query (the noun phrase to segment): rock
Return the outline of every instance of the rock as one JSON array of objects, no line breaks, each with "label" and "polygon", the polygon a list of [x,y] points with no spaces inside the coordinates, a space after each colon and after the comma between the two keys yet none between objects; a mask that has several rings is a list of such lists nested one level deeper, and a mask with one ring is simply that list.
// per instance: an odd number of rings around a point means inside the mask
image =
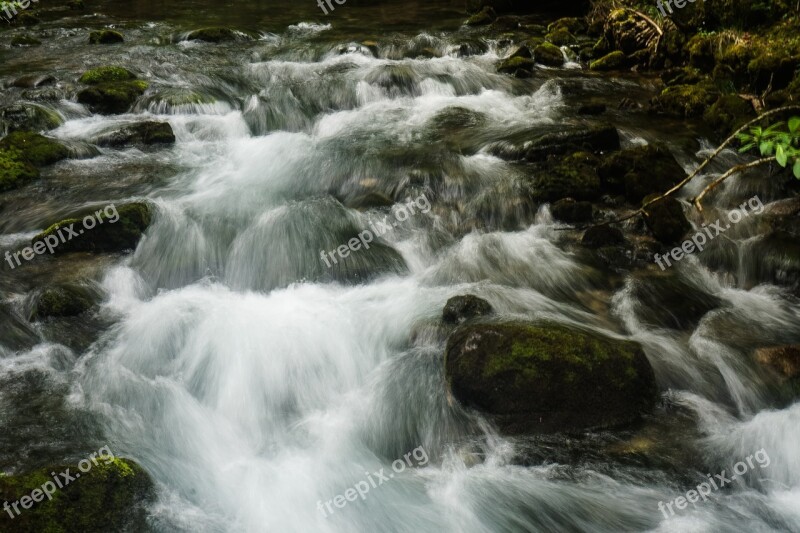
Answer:
[{"label": "rock", "polygon": [[0,192],[17,188],[26,182],[39,178],[39,170],[23,157],[21,152],[15,148],[0,148]]},{"label": "rock", "polygon": [[624,236],[620,230],[610,225],[601,225],[599,226],[594,226],[586,230],[581,240],[581,244],[589,248],[596,249],[612,246],[620,246],[626,243]]},{"label": "rock", "polygon": [[706,292],[704,288],[680,276],[670,269],[664,272],[651,270],[635,273],[630,281],[631,298],[636,302],[636,311],[642,322],[652,327],[685,330],[694,329],[704,315],[720,306],[722,302],[719,298]]},{"label": "rock", "polygon": [[580,106],[576,112],[580,115],[600,115],[606,112],[607,108],[605,104],[599,103],[592,103],[586,104]]},{"label": "rock", "polygon": [[481,10],[470,17],[465,23],[468,26],[474,26],[487,25],[492,23],[497,19],[497,15],[492,7],[486,6],[481,9]]},{"label": "rock", "polygon": [[702,115],[708,107],[715,103],[719,95],[719,91],[711,83],[703,82],[696,85],[678,85],[665,88],[660,95],[650,100],[650,111],[680,117],[694,117]]},{"label": "rock", "polygon": [[624,69],[627,65],[627,59],[624,53],[620,51],[614,51],[590,63],[589,68],[594,71],[607,71]]},{"label": "rock", "polygon": [[[13,519],[13,532],[56,532],[79,531],[87,533],[102,533],[110,531],[148,531],[146,506],[155,499],[154,483],[145,471],[133,461],[100,454],[90,465],[90,469],[86,470],[85,462],[68,465],[50,465],[27,473],[8,476],[0,474],[0,500],[15,502],[26,496],[30,498],[31,491],[40,487],[48,481],[55,487],[51,500],[47,498],[26,510],[20,509],[21,513]],[[52,473],[67,472],[67,468],[74,479],[62,488],[55,486]],[[5,511],[3,520],[7,520]]]},{"label": "rock", "polygon": [[22,159],[26,160],[34,166],[40,167],[52,164],[67,158],[69,155],[67,148],[59,142],[36,133],[30,132],[16,131],[3,138],[0,142],[0,149],[5,150],[17,150]]},{"label": "rock", "polygon": [[718,99],[710,108],[706,110],[703,116],[704,121],[716,131],[720,136],[726,137],[740,127],[757,116],[750,102],[736,95],[722,95]]},{"label": "rock", "polygon": [[85,8],[84,1],[82,0],[70,0],[67,5],[72,10],[81,10]]},{"label": "rock", "polygon": [[113,66],[107,66],[90,70],[84,73],[79,81],[84,84],[92,86],[79,92],[77,98],[79,103],[85,104],[93,111],[108,114],[123,113],[129,110],[133,104],[144,92],[148,87],[148,83],[137,79],[135,74],[121,67]]},{"label": "rock", "polygon": [[561,30],[567,31],[573,34],[583,33],[587,31],[588,27],[584,19],[575,17],[565,17],[557,20],[547,26],[547,32],[550,33]]},{"label": "rock", "polygon": [[493,314],[493,307],[485,300],[473,295],[459,295],[451,298],[447,301],[443,311],[442,321],[446,324],[460,324],[472,319]]},{"label": "rock", "polygon": [[162,144],[173,144],[175,141],[175,136],[169,123],[165,122],[148,121],[127,126],[125,126],[118,130],[100,137],[94,142],[101,146],[110,146],[114,147],[127,146],[139,144],[147,145]]},{"label": "rock", "polygon": [[611,12],[607,18],[606,25],[605,37],[611,45],[623,55],[629,55],[645,48],[646,44],[642,37],[652,30],[646,21],[639,19],[632,11],[621,8]]},{"label": "rock", "polygon": [[28,317],[31,322],[51,317],[67,317],[80,315],[94,306],[94,295],[84,287],[64,284],[47,286],[36,295]]},{"label": "rock", "polygon": [[511,57],[501,62],[497,68],[498,73],[511,74],[519,78],[530,77],[534,68],[534,62],[532,59],[516,56],[518,57]]},{"label": "rock", "polygon": [[111,44],[124,42],[124,37],[120,32],[111,30],[92,31],[89,36],[89,44]]},{"label": "rock", "polygon": [[548,66],[559,67],[564,64],[564,56],[561,49],[553,44],[549,43],[541,43],[534,48],[533,53],[535,60],[540,63]]},{"label": "rock", "polygon": [[545,36],[545,40],[557,46],[564,46],[574,44],[576,41],[575,37],[567,30],[562,28],[553,31],[549,33]]},{"label": "rock", "polygon": [[532,195],[534,200],[550,202],[568,197],[580,200],[588,200],[596,198],[600,192],[600,181],[596,171],[597,165],[600,160],[589,152],[577,152],[549,166],[546,171],[538,174],[534,181],[534,191]]},{"label": "rock", "polygon": [[662,80],[666,86],[687,85],[693,85],[707,80],[707,76],[703,75],[697,68],[686,66],[687,67],[674,68],[665,70],[661,75]]},{"label": "rock", "polygon": [[[669,245],[676,244],[682,241],[684,236],[692,229],[691,225],[685,217],[681,203],[673,198],[664,198],[648,206],[644,218],[646,225],[656,239],[661,242]],[[657,195],[650,195],[644,199],[644,203],[654,198]]]},{"label": "rock", "polygon": [[625,194],[627,200],[632,203],[640,204],[644,197],[654,193],[661,193],[666,191],[686,177],[686,173],[668,149],[661,145],[651,145],[639,146],[613,153],[605,157],[598,168],[598,172],[604,192],[616,194]]},{"label": "rock", "polygon": [[11,43],[12,46],[22,47],[23,46],[37,46],[42,44],[41,41],[29,35],[17,35],[12,38]]},{"label": "rock", "polygon": [[462,326],[450,336],[446,349],[445,370],[450,391],[459,402],[489,414],[503,431],[511,434],[565,432],[615,427],[633,423],[654,407],[658,394],[653,371],[641,347],[636,343],[608,338],[594,333],[588,333],[550,322],[534,323],[480,324]]},{"label": "rock", "polygon": [[44,131],[53,129],[58,127],[64,122],[56,112],[36,104],[19,103],[0,108],[0,129],[3,134],[16,131]]},{"label": "rock", "polygon": [[40,19],[33,13],[29,11],[24,11],[19,13],[14,21],[25,26],[31,26],[41,23]]},{"label": "rock", "polygon": [[52,75],[27,75],[16,79],[12,82],[12,86],[19,88],[31,89],[49,85],[53,85],[58,81]]},{"label": "rock", "polygon": [[[787,286],[795,291],[800,290],[800,240],[795,232],[782,229],[775,229],[760,238],[750,249],[748,255],[759,260],[750,263],[753,270],[752,275],[755,282],[764,282]],[[798,228],[796,220],[793,226]]]},{"label": "rock", "polygon": [[87,71],[80,77],[79,82],[88,85],[97,85],[105,83],[132,81],[137,79],[136,75],[123,67],[113,66],[104,66]]},{"label": "rock", "polygon": [[[116,211],[120,217],[112,223],[113,213],[110,218],[104,211],[99,216],[100,220],[95,227],[65,241],[60,243],[55,250],[56,255],[73,252],[92,252],[96,253],[111,252],[124,252],[135,249],[139,241],[152,222],[153,216],[153,208],[148,204],[141,201],[120,206]],[[58,235],[59,229],[73,226],[73,230],[78,231],[83,225],[81,218],[76,217],[59,221],[32,239],[32,244],[43,241],[50,235]]]},{"label": "rock", "polygon": [[767,347],[757,349],[754,354],[755,359],[758,363],[770,368],[785,378],[795,379],[800,378],[800,345],[785,345],[783,346]]},{"label": "rock", "polygon": [[615,127],[608,125],[569,127],[563,126],[551,132],[542,132],[541,128],[519,132],[505,138],[500,141],[489,146],[489,152],[498,157],[509,160],[545,161],[549,156],[563,155],[580,150],[595,153],[620,149],[620,142],[619,135]]},{"label": "rock", "polygon": [[358,196],[346,203],[347,207],[360,210],[365,210],[375,208],[391,207],[394,203],[391,198],[378,191],[371,191],[367,193]]},{"label": "rock", "polygon": [[235,31],[229,28],[219,27],[209,27],[196,30],[189,33],[186,40],[195,40],[212,43],[217,43],[234,41],[248,38],[247,34]]},{"label": "rock", "polygon": [[553,203],[550,209],[552,216],[556,219],[570,224],[591,222],[593,215],[593,207],[591,203],[587,201],[577,201],[572,198],[563,198]]}]

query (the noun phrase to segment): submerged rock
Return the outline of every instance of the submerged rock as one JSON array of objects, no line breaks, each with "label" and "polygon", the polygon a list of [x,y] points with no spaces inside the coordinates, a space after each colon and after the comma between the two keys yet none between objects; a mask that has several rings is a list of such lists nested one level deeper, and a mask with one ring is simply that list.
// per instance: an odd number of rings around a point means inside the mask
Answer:
[{"label": "submerged rock", "polygon": [[[95,216],[99,219],[94,228],[83,230],[83,223],[81,218],[76,217],[63,220],[56,223],[32,239],[33,246],[40,241],[46,241],[48,236],[63,236],[55,250],[56,255],[73,252],[123,252],[135,249],[143,235],[152,222],[153,218],[153,209],[149,204],[142,202],[137,202],[123,205],[116,209],[119,217],[115,222],[105,212]],[[84,231],[69,239],[65,228],[72,227],[73,231],[77,232]],[[81,213],[80,215],[87,215],[91,213]]]},{"label": "submerged rock", "polygon": [[468,320],[483,316],[487,316],[493,314],[493,307],[485,300],[473,295],[461,295],[450,298],[447,302],[443,310],[442,320],[446,324],[461,324]]},{"label": "submerged rock", "polygon": [[448,339],[445,364],[447,380],[453,396],[462,403],[491,415],[502,430],[509,433],[540,433],[565,432],[621,426],[633,423],[653,408],[657,399],[657,390],[654,373],[641,347],[635,343],[577,330],[554,322],[532,323],[483,324],[462,326]]},{"label": "submerged rock", "polygon": [[[27,497],[28,510],[18,506],[21,513],[13,519],[13,532],[68,532],[105,533],[109,531],[148,531],[146,505],[155,498],[155,487],[149,475],[136,463],[131,460],[100,455],[87,471],[84,462],[70,465],[51,465],[23,474],[8,476],[0,475],[0,501],[17,502]],[[57,475],[68,470],[73,479],[60,489],[53,481],[53,471]],[[48,482],[53,486],[52,499],[47,498],[40,488]],[[30,507],[32,493],[37,502]],[[5,511],[3,521],[10,522]],[[63,476],[58,479],[63,482]]]},{"label": "submerged rock", "polygon": [[378,191],[371,191],[358,196],[346,202],[347,207],[360,210],[365,210],[375,208],[391,207],[394,203],[391,198]]},{"label": "submerged rock", "polygon": [[125,146],[140,144],[144,145],[165,144],[173,144],[175,141],[175,135],[169,123],[165,122],[148,121],[123,127],[109,134],[105,134],[96,140],[96,144],[103,146],[110,146],[114,147]]},{"label": "submerged rock", "polygon": [[124,37],[120,32],[111,30],[92,31],[89,36],[89,44],[111,44],[124,42]]},{"label": "submerged rock", "polygon": [[79,81],[92,87],[81,90],[77,96],[78,102],[86,105],[93,111],[106,114],[124,113],[130,109],[133,104],[145,91],[149,86],[147,82],[137,79],[133,73],[121,67],[109,66],[90,70],[83,74]]},{"label": "submerged rock", "polygon": [[58,127],[64,122],[56,112],[36,104],[23,103],[19,103],[0,108],[0,129],[5,134],[15,131],[44,131],[53,129]]},{"label": "submerged rock", "polygon": [[34,298],[29,315],[29,321],[37,321],[51,317],[58,317],[77,316],[90,309],[94,304],[94,296],[91,291],[81,286],[69,284],[46,286]]}]

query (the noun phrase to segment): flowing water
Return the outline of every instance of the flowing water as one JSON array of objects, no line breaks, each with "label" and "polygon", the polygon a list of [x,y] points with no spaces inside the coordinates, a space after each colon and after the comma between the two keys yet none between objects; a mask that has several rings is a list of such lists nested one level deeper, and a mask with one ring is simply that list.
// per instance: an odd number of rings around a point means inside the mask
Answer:
[{"label": "flowing water", "polygon": [[[351,0],[326,19],[310,0],[303,5],[197,2],[111,4],[43,26],[51,38],[39,48],[4,50],[0,75],[9,80],[23,73],[50,73],[68,85],[87,67],[121,63],[151,81],[153,87],[130,114],[100,117],[67,100],[44,101],[66,119],[52,134],[86,155],[44,171],[44,186],[7,193],[3,199],[1,250],[20,248],[38,229],[80,207],[147,198],[157,206],[156,221],[132,255],[94,260],[78,257],[36,262],[3,275],[0,352],[0,463],[19,466],[66,454],[80,458],[99,444],[140,462],[159,485],[159,499],[150,511],[156,531],[234,532],[796,531],[800,531],[800,404],[789,405],[749,356],[751,347],[800,341],[799,306],[782,288],[756,284],[746,249],[750,229],[718,243],[707,257],[735,257],[717,274],[696,257],[676,267],[682,278],[721,299],[722,304],[688,329],[669,329],[650,319],[660,303],[642,298],[634,280],[600,268],[571,244],[575,236],[557,230],[548,210],[524,201],[525,167],[491,155],[488,145],[514,132],[584,123],[573,110],[582,99],[646,98],[654,85],[645,78],[598,78],[576,69],[542,70],[528,81],[495,74],[494,65],[511,44],[462,27],[461,2],[390,3],[367,7]],[[663,392],[663,403],[643,428],[573,437],[505,438],[483,418],[460,408],[445,392],[442,361],[446,334],[437,323],[446,299],[465,292],[482,296],[505,318],[551,318],[642,342]],[[7,309],[24,307],[28,291],[77,271],[93,279],[106,295],[102,308],[90,321],[33,326],[14,320]],[[679,124],[615,110],[607,114],[629,144],[666,141],[687,170],[702,158],[702,134]],[[430,203],[344,263],[326,267],[320,257],[385,217],[398,221],[398,208],[357,210],[342,206],[370,191]],[[86,142],[111,129],[146,117],[169,121],[178,139],[173,149],[102,149],[95,157]],[[763,448],[771,461],[667,520],[658,507]],[[318,507],[414,450],[413,465],[331,514]],[[259,29],[258,40],[215,45],[179,40],[185,32],[211,22]],[[100,48],[84,44],[87,29],[112,22],[126,34],[125,45]],[[739,181],[725,191],[732,198],[751,192]],[[645,446],[645,454],[618,453],[633,444]]]}]

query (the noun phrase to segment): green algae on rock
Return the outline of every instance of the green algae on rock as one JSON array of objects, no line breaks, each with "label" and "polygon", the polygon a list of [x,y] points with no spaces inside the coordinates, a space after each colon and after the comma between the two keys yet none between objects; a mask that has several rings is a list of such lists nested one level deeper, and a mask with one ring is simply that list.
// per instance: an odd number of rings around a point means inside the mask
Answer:
[{"label": "green algae on rock", "polygon": [[128,81],[136,80],[136,75],[123,67],[113,66],[105,66],[86,71],[79,79],[79,82],[88,85],[96,85],[104,83]]},{"label": "green algae on rock", "polygon": [[92,31],[89,36],[89,44],[111,44],[124,42],[124,37],[120,32],[111,30]]},{"label": "green algae on rock", "polygon": [[81,90],[77,96],[78,102],[86,105],[93,111],[106,114],[124,113],[129,110],[135,101],[145,92],[149,85],[146,81],[136,79],[136,75],[122,67],[114,66],[107,66],[89,70],[84,73],[78,81],[91,87]]},{"label": "green algae on rock", "polygon": [[84,287],[73,284],[49,285],[42,289],[36,296],[31,307],[28,317],[30,321],[36,321],[51,317],[60,317],[77,316],[91,308],[94,304],[94,296],[90,290]]},{"label": "green algae on rock", "polygon": [[536,176],[533,183],[534,187],[533,198],[540,201],[554,201],[569,197],[578,200],[590,200],[600,196],[600,181],[596,169],[600,159],[588,152],[576,152],[555,163]]},{"label": "green algae on rock", "polygon": [[544,65],[556,67],[562,66],[564,63],[564,56],[562,50],[557,46],[549,42],[545,42],[534,47],[533,54],[535,61]]},{"label": "green algae on rock", "polygon": [[11,147],[9,148],[0,148],[0,192],[16,188],[28,181],[39,178],[39,170],[24,158],[21,152],[15,148]]},{"label": "green algae on rock", "polygon": [[24,131],[14,131],[0,141],[0,150],[15,149],[24,160],[37,167],[49,165],[65,159],[69,156],[69,152],[66,147],[57,141],[43,136],[37,133]]},{"label": "green algae on rock", "polygon": [[641,347],[635,343],[577,330],[555,322],[464,325],[456,330],[447,341],[445,366],[448,385],[454,397],[464,404],[492,415],[502,430],[511,433],[544,433],[614,427],[633,423],[653,408],[657,398],[657,390],[654,373]]},{"label": "green algae on rock", "polygon": [[620,51],[614,51],[590,63],[589,68],[594,71],[600,71],[621,70],[627,65],[627,59],[624,53]]},{"label": "green algae on rock", "polygon": [[625,195],[628,201],[638,204],[647,195],[666,191],[685,177],[686,173],[665,145],[649,144],[616,152],[606,156],[599,166],[598,171],[604,191]]}]

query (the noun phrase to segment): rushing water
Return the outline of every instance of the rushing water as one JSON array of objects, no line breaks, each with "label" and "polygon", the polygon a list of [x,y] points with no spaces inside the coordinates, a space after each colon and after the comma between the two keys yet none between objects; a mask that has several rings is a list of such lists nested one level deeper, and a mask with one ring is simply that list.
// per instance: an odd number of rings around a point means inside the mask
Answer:
[{"label": "rushing water", "polygon": [[[524,167],[495,158],[484,147],[509,132],[574,123],[575,94],[617,102],[620,93],[644,99],[651,84],[645,79],[600,79],[573,70],[541,71],[530,81],[495,74],[495,60],[509,52],[508,42],[481,41],[481,30],[459,29],[461,2],[363,6],[351,0],[325,19],[310,0],[302,6],[127,2],[45,26],[52,38],[38,49],[5,50],[0,76],[42,71],[70,83],[89,66],[120,63],[144,75],[154,86],[131,114],[100,117],[65,99],[48,104],[67,120],[53,135],[90,154],[85,143],[116,126],[146,117],[169,121],[178,139],[174,148],[150,151],[104,149],[94,158],[71,160],[45,172],[45,188],[7,193],[0,246],[15,249],[45,224],[77,207],[149,197],[157,207],[157,219],[133,255],[94,261],[75,258],[29,265],[0,281],[6,303],[17,307],[36,285],[78,269],[95,278],[107,295],[98,317],[83,325],[26,327],[1,314],[0,424],[30,426],[0,438],[3,461],[14,465],[94,447],[95,440],[141,463],[160,486],[152,523],[158,531],[233,532],[443,531],[464,532],[580,531],[800,531],[800,405],[785,406],[763,373],[748,358],[749,347],[800,340],[797,303],[776,286],[753,286],[745,259],[730,275],[715,275],[695,259],[676,267],[682,276],[724,302],[688,331],[655,326],[633,279],[618,279],[585,260],[547,213],[523,200]],[[504,317],[551,318],[642,342],[664,393],[664,403],[641,430],[586,435],[580,438],[505,439],[478,415],[464,411],[445,394],[442,361],[445,336],[436,322],[448,297],[466,292],[486,298]],[[398,209],[357,211],[341,205],[372,189],[400,199],[426,198],[433,207],[408,218],[383,237],[383,243],[329,270],[319,257]],[[607,117],[619,127],[628,144],[665,140],[688,169],[699,159],[696,133],[668,121],[634,118],[612,109]],[[771,462],[668,519],[657,508],[763,448]],[[414,450],[414,465],[325,517],[317,503],[330,500]],[[258,41],[216,45],[179,41],[185,31],[210,23],[239,24],[262,32]],[[86,29],[111,22],[121,26],[127,44],[99,49],[84,44]],[[749,235],[744,228],[740,239],[728,239],[711,254],[740,251]],[[205,103],[182,105],[156,94],[201,94]],[[31,407],[54,420],[45,430],[23,416]],[[646,443],[646,458],[615,452],[631,443]],[[443,57],[406,59],[407,51],[428,48]],[[360,42],[378,39],[378,54]]]}]

